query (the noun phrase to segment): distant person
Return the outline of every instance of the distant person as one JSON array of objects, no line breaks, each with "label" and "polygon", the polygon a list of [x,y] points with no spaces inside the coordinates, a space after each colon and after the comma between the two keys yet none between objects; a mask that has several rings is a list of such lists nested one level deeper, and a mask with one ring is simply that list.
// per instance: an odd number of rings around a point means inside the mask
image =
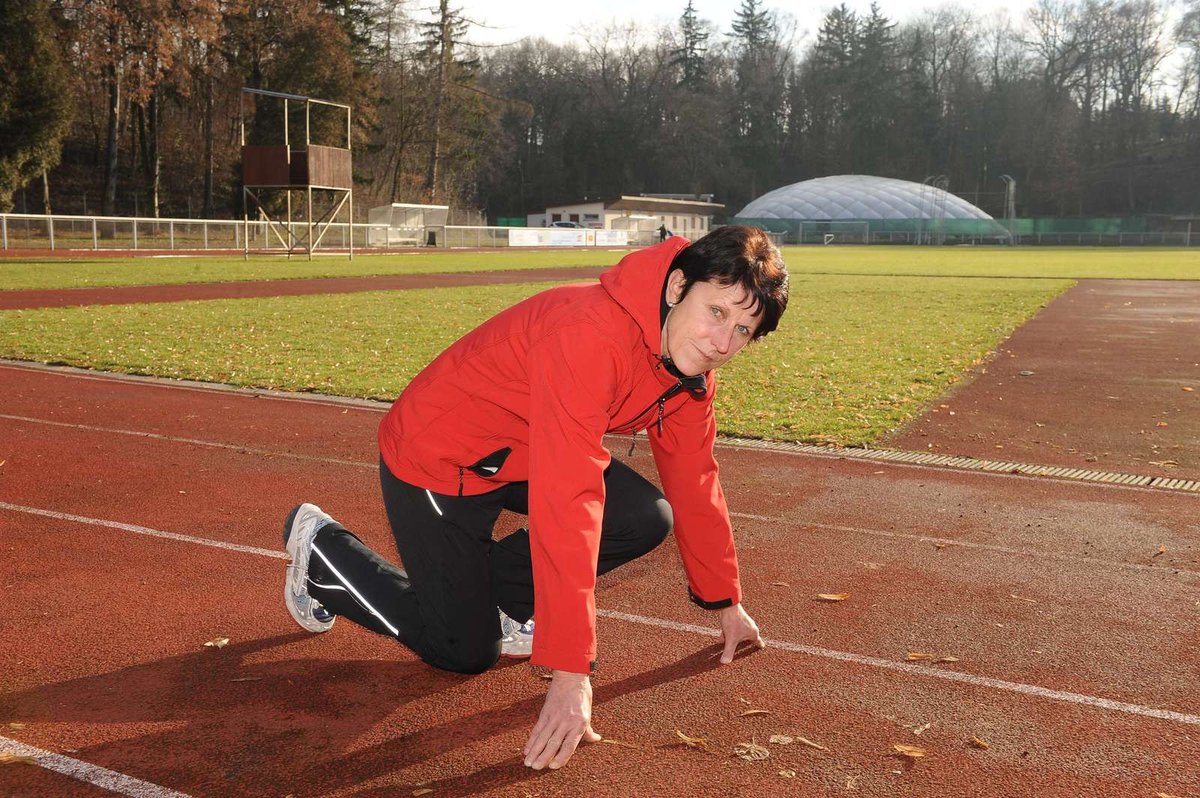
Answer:
[{"label": "distant person", "polygon": [[[680,237],[630,254],[592,283],[546,290],[498,314],[453,344],[412,380],[379,426],[380,476],[385,509],[405,571],[391,564],[314,504],[301,504],[285,519],[284,542],[291,559],[285,583],[285,603],[297,623],[313,632],[329,631],[337,616],[398,640],[431,666],[462,673],[483,673],[503,654],[528,657],[553,673],[544,705],[524,747],[524,763],[534,769],[562,767],[582,740],[599,741],[591,725],[591,673],[597,661],[595,591],[597,577],[655,549],[674,528],[692,602],[718,613],[726,664],[744,642],[763,648],[759,628],[744,609],[732,529],[715,459],[714,371],[750,343],[774,331],[788,303],[788,275],[767,234],[755,228],[725,225],[692,244]],[[665,494],[606,449],[604,435],[646,430]],[[494,542],[492,529],[502,509],[529,515],[529,527]]]},{"label": "distant person", "polygon": [[671,232],[666,228],[664,224],[659,226],[658,231],[660,243],[664,241],[671,236]]}]

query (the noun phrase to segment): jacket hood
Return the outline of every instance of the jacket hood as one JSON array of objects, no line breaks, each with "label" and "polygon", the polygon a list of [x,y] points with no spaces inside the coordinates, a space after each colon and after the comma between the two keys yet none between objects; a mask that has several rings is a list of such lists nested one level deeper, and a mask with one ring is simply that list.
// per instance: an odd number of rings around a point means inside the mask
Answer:
[{"label": "jacket hood", "polygon": [[646,344],[656,358],[661,358],[662,305],[665,280],[675,256],[692,242],[681,236],[672,236],[665,241],[651,247],[635,251],[622,258],[619,263],[601,274],[600,283],[613,299],[633,317],[641,329]]}]

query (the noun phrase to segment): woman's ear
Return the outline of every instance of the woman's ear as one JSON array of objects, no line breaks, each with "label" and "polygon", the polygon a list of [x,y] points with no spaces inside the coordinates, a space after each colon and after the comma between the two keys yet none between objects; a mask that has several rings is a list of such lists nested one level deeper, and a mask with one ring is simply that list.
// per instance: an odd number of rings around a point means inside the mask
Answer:
[{"label": "woman's ear", "polygon": [[681,300],[686,279],[681,269],[674,269],[668,276],[666,291],[666,298],[669,304],[673,306]]}]

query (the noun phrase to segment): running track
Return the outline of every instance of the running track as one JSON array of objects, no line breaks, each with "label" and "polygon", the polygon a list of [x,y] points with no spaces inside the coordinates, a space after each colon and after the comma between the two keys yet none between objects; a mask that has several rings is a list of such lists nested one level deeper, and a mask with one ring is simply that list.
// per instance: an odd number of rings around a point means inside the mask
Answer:
[{"label": "running track", "polygon": [[[612,795],[1113,796],[1200,795],[1200,555],[1199,498],[1195,494],[723,447],[723,477],[737,525],[747,604],[772,646],[718,669],[710,616],[687,603],[672,544],[602,580],[595,727],[612,742],[586,746],[563,771],[535,773],[520,766],[520,750],[545,687],[526,664],[505,664],[479,677],[463,677],[430,670],[395,644],[343,623],[321,637],[300,632],[281,605],[280,521],[295,501],[315,500],[379,549],[391,550],[375,484],[374,432],[382,408],[301,397],[275,397],[0,365],[4,399],[0,418],[0,579],[8,599],[0,624],[0,747],[42,763],[0,766],[0,795],[112,795],[88,779],[129,796]],[[734,744],[753,740],[770,750],[770,759],[749,763],[731,756]],[[910,764],[892,755],[895,743],[921,746],[928,755]],[[909,651],[959,658],[940,665],[905,662]],[[827,749],[768,743],[775,734],[807,738]],[[643,472],[653,472],[644,442],[628,460]],[[707,751],[685,747],[675,732],[707,740]],[[816,593],[844,593],[843,603],[817,603]],[[223,649],[203,646],[217,636],[231,639]],[[613,440],[613,452],[625,456],[629,441]]]}]

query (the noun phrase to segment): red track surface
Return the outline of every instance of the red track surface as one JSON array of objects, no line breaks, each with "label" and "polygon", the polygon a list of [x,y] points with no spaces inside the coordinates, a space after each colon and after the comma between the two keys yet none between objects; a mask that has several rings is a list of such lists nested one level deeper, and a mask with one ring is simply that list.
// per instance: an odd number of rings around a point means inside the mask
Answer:
[{"label": "red track surface", "polygon": [[[324,636],[300,632],[281,605],[282,559],[0,507],[0,578],[7,600],[0,621],[0,735],[195,796],[413,795],[612,795],[1115,796],[1200,795],[1200,526],[1195,495],[1042,479],[723,448],[723,477],[736,518],[748,607],[775,646],[715,668],[715,641],[680,624],[711,625],[712,617],[687,603],[672,544],[600,581],[601,672],[595,681],[595,726],[614,743],[586,746],[563,771],[535,773],[520,766],[520,748],[540,706],[545,685],[523,664],[506,664],[473,678],[428,669],[396,644],[343,622]],[[278,549],[281,518],[296,500],[315,500],[381,550],[392,551],[376,488],[374,436],[379,410],[115,380],[0,366],[4,386],[0,428],[0,502],[244,546]],[[0,766],[0,795],[101,795],[97,789],[30,765]],[[731,756],[734,744],[753,739],[770,749],[770,759],[749,764]],[[959,662],[897,669],[912,650],[959,657]],[[929,754],[910,766],[891,755],[894,742],[922,746]],[[772,733],[806,737],[829,749],[767,743]],[[707,753],[680,745],[676,730],[708,740]],[[653,471],[644,443],[629,461],[644,472]],[[812,601],[827,591],[851,593],[838,605]],[[220,635],[233,641],[220,650],[202,644]],[[991,743],[988,751],[969,747],[973,735]],[[947,680],[948,673],[978,676],[972,683]]]},{"label": "red track surface", "polygon": [[586,280],[596,278],[605,266],[586,266],[445,274],[422,274],[256,281],[38,290],[0,291],[0,310],[93,305],[170,302],[196,300],[345,293],[369,291],[507,283],[522,283],[563,280]]},{"label": "red track surface", "polygon": [[1193,480],[1200,479],[1200,295],[1200,281],[1085,280],[1050,303],[1039,315],[1016,331],[962,389],[888,442],[897,448],[968,455],[984,459],[1009,460]]}]

